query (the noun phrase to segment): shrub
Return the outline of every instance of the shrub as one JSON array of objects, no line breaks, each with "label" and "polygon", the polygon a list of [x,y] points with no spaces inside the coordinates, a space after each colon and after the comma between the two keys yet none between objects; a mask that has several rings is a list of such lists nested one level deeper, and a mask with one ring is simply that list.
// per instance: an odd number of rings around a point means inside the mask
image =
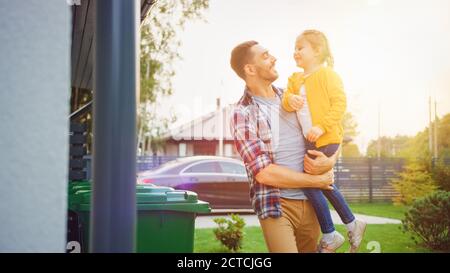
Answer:
[{"label": "shrub", "polygon": [[411,163],[406,167],[404,171],[399,174],[399,178],[392,179],[392,184],[395,189],[399,194],[399,195],[393,198],[394,204],[411,205],[415,199],[423,197],[434,192],[437,188],[431,174],[422,167],[416,163]]},{"label": "shrub", "polygon": [[213,219],[215,223],[217,223],[219,227],[214,229],[214,233],[216,237],[225,247],[231,251],[235,252],[241,249],[242,245],[243,231],[242,231],[245,224],[244,219],[239,216],[235,214],[231,214],[231,219],[221,218],[217,218]]},{"label": "shrub", "polygon": [[404,231],[413,233],[413,239],[418,243],[417,237],[421,238],[426,246],[432,249],[450,251],[450,192],[438,191],[430,195],[415,201],[410,209],[405,213],[405,218],[402,222]]},{"label": "shrub", "polygon": [[434,180],[439,188],[445,191],[450,191],[450,166],[449,166],[442,162],[437,162],[433,169],[432,174],[432,176]]}]

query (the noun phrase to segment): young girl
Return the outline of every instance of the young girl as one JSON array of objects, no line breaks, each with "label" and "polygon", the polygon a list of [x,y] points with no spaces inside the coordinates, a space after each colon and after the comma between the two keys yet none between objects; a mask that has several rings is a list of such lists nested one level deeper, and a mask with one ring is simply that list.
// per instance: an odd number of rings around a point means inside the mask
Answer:
[{"label": "young girl", "polygon": [[[293,73],[289,79],[287,89],[283,96],[282,105],[286,111],[296,111],[305,139],[307,150],[317,150],[329,157],[336,153],[343,138],[342,120],[346,107],[346,99],[340,77],[333,69],[333,59],[326,36],[321,32],[316,30],[305,30],[296,40],[294,56],[297,66],[303,69],[303,73]],[[323,234],[318,251],[323,252],[333,252],[343,244],[345,238],[335,230],[324,194],[336,210],[348,230],[350,245],[349,252],[357,252],[365,231],[366,223],[355,218],[339,190],[333,184],[334,190],[328,191],[323,191],[316,189],[303,189],[305,194],[313,205]]]}]

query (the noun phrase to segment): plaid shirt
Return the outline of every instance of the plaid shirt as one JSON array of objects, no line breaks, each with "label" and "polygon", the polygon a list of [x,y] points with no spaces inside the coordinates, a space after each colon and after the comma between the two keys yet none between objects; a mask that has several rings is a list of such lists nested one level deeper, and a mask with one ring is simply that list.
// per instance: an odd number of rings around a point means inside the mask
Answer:
[{"label": "plaid shirt", "polygon": [[[282,214],[280,200],[280,189],[259,183],[255,178],[258,173],[273,162],[273,152],[271,142],[272,138],[272,134],[268,118],[261,111],[258,106],[254,101],[248,89],[246,88],[242,97],[235,106],[232,112],[231,131],[234,138],[234,144],[245,164],[250,186],[250,196],[253,208],[260,219],[264,219],[268,217],[279,218]],[[274,91],[281,99],[283,90],[272,85]]]}]

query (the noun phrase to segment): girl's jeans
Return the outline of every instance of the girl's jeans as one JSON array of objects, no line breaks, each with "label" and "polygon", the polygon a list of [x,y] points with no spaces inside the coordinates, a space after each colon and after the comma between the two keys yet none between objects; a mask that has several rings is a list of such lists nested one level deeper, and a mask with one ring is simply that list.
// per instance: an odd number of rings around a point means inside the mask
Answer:
[{"label": "girl's jeans", "polygon": [[[329,200],[339,215],[343,223],[347,224],[353,221],[355,218],[344,198],[335,185],[331,185],[335,190],[323,190],[311,188],[306,189],[302,189],[314,208],[321,228],[322,233],[331,233],[335,230],[328,205],[325,197]],[[332,156],[339,148],[339,144],[331,144],[316,148],[314,144],[306,140],[305,141],[307,150],[315,150],[320,151],[328,157]],[[314,159],[316,157],[308,154],[309,157]]]}]

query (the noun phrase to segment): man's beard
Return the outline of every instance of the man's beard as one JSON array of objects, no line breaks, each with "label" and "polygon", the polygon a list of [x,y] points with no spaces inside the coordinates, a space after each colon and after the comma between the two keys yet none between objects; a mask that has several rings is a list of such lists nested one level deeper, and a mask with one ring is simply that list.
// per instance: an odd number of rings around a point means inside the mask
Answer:
[{"label": "man's beard", "polygon": [[273,82],[278,78],[278,74],[264,71],[259,71],[259,74],[260,78],[264,80],[269,82]]}]

